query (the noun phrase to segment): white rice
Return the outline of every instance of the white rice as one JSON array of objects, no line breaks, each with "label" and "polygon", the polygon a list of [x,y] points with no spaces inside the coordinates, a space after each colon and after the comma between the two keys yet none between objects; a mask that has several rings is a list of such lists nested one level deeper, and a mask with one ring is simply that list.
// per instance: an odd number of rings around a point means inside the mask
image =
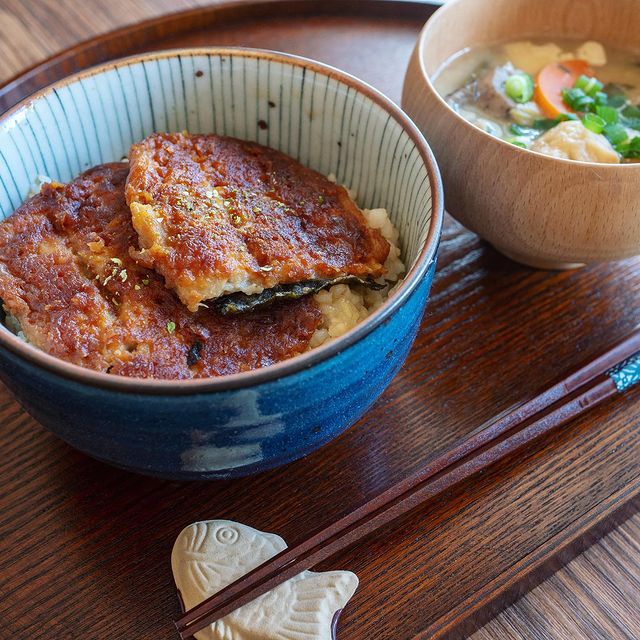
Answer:
[{"label": "white rice", "polygon": [[[316,348],[343,335],[367,317],[387,299],[391,290],[406,271],[400,256],[401,252],[398,244],[399,234],[389,218],[386,208],[362,210],[368,224],[372,229],[378,229],[391,246],[385,266],[387,272],[384,277],[378,280],[381,284],[386,283],[386,287],[378,292],[362,286],[342,284],[336,285],[315,295],[314,298],[322,313],[321,321],[310,341],[308,349]],[[347,188],[350,198],[355,201],[355,194]],[[328,178],[332,183],[337,180],[332,173]]]}]

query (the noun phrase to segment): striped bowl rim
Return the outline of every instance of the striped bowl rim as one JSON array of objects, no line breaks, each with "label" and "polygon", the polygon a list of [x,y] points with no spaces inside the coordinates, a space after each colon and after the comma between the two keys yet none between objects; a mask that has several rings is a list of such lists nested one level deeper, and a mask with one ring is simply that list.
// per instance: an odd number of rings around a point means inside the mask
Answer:
[{"label": "striped bowl rim", "polygon": [[420,253],[398,288],[388,300],[363,321],[342,336],[320,347],[267,367],[218,377],[183,380],[132,378],[95,371],[54,357],[20,339],[3,326],[0,330],[0,345],[27,361],[61,377],[92,386],[106,388],[126,393],[156,395],[174,395],[197,394],[251,387],[291,375],[320,363],[343,351],[369,334],[398,310],[422,280],[435,259],[444,217],[443,192],[440,173],[431,149],[420,131],[407,115],[392,101],[374,87],[350,74],[329,65],[300,56],[269,50],[240,47],[195,47],[159,51],[133,55],[107,62],[73,74],[38,91],[18,103],[0,116],[0,124],[13,117],[36,100],[51,93],[58,88],[80,79],[90,77],[131,63],[182,56],[201,56],[220,55],[266,59],[307,69],[348,85],[380,106],[398,122],[414,143],[427,169],[432,195],[431,221],[427,237]]}]

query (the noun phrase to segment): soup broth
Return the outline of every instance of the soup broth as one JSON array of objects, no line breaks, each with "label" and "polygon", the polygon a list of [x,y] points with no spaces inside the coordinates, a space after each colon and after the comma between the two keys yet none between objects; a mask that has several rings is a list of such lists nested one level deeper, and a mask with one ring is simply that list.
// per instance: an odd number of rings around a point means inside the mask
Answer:
[{"label": "soup broth", "polygon": [[519,146],[565,159],[598,162],[637,162],[640,158],[640,55],[604,46],[596,42],[579,42],[565,39],[551,42],[538,40],[503,43],[481,49],[465,50],[458,53],[444,63],[433,77],[434,86],[452,108],[468,121],[485,131]]}]

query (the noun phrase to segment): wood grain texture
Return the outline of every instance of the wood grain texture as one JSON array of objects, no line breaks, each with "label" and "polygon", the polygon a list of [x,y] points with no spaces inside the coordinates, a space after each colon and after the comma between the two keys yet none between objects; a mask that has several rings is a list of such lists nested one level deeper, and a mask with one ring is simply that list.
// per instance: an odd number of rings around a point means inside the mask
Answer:
[{"label": "wood grain texture", "polygon": [[640,592],[640,571],[637,566],[626,565],[619,559],[637,557],[640,550],[640,517],[631,519],[590,548],[542,585],[527,594],[515,605],[506,610],[472,636],[470,640],[494,640],[498,638],[551,638],[559,640],[574,640],[578,638],[608,638],[612,640],[635,640],[640,637],[640,620],[637,603]]},{"label": "wood grain texture", "polygon": [[552,39],[559,34],[584,41],[591,40],[637,50],[636,32],[640,26],[640,3],[636,0],[616,0],[616,11],[609,11],[599,0],[581,0],[577,9],[575,0],[462,0],[445,8],[425,26],[412,56],[403,93],[402,106],[429,140],[442,171],[446,209],[466,226],[475,231],[503,253],[529,265],[548,268],[565,268],[584,263],[625,258],[640,253],[640,201],[637,196],[640,177],[640,164],[602,164],[570,162],[523,150],[496,137],[490,136],[462,118],[446,105],[429,80],[451,55],[467,47],[481,48],[489,42],[524,40],[536,33]]},{"label": "wood grain texture", "polygon": [[0,55],[3,61],[0,71],[0,84],[4,82],[15,74],[57,52],[84,40],[124,25],[170,12],[213,4],[210,0],[111,0],[107,3],[96,0],[85,2],[78,0],[62,0],[56,3],[49,0],[3,0],[0,4]]},{"label": "wood grain texture", "polygon": [[[168,561],[174,539],[185,524],[201,519],[232,518],[281,535],[292,544],[399,480],[492,416],[531,395],[621,337],[640,321],[640,259],[561,273],[535,271],[512,264],[451,219],[447,219],[434,291],[413,354],[390,388],[361,422],[327,447],[294,464],[247,480],[183,484],[152,480],[112,469],[71,450],[28,418],[4,391],[0,394],[0,482],[0,593],[1,638],[63,637],[67,639],[174,638],[171,619],[178,613]],[[451,612],[470,620],[479,592],[507,590],[512,568],[533,562],[558,535],[622,492],[635,491],[640,474],[640,390],[606,404],[522,452],[495,465],[399,521],[392,529],[340,554],[323,567],[354,569],[362,584],[340,622],[340,637],[377,640],[451,636]],[[212,44],[236,38],[268,46],[277,37],[282,50],[294,46],[328,62],[343,55],[341,66],[352,70],[367,63],[361,47],[384,31],[388,46],[395,42],[384,22],[371,17],[363,22],[340,18],[307,20],[303,34],[295,17],[195,34],[191,42]],[[579,602],[581,609],[592,611],[597,629],[633,631],[620,604],[602,596],[597,580],[576,595],[547,582],[541,600],[555,603],[555,611]],[[368,60],[367,77],[397,100],[402,73],[420,24],[404,21],[392,23],[397,32],[393,57]],[[533,621],[526,631],[492,637],[560,638],[571,630],[559,616],[520,612],[517,607],[506,614]],[[635,556],[621,551],[599,570],[614,580],[617,569],[637,576],[640,557],[636,536],[631,538]],[[12,5],[21,22],[33,6]],[[627,583],[616,581],[615,588],[634,598]],[[79,11],[91,16],[91,3],[78,3]],[[67,38],[62,27],[50,29],[55,38]],[[29,39],[15,39],[13,47],[28,47]],[[38,9],[61,7],[41,0]],[[327,39],[335,32],[342,49]],[[349,38],[358,45],[349,55]],[[628,525],[638,532],[638,517]],[[5,13],[11,0],[0,0]]]},{"label": "wood grain texture", "polygon": [[[61,52],[45,63],[21,73],[18,86],[11,80],[4,86],[0,100],[0,111],[4,111],[24,95],[45,86],[54,79],[103,61],[160,47],[203,46],[211,44],[254,47],[285,51],[317,59],[345,69],[391,94],[399,95],[405,73],[396,73],[397,68],[406,66],[407,50],[411,50],[416,38],[416,25],[423,23],[433,10],[433,6],[420,1],[366,0],[257,0],[248,11],[244,0],[219,0],[206,7],[157,18],[142,30],[133,25],[123,27]],[[371,65],[372,60],[384,60],[385,64]],[[302,28],[291,28],[293,15],[297,26]]]},{"label": "wood grain texture", "polygon": [[[601,402],[617,395],[616,385],[606,372],[640,351],[640,331],[635,331],[630,337],[523,405],[480,428],[445,454],[399,482],[324,529],[315,532],[303,541],[283,551],[239,580],[190,609],[175,623],[182,637],[186,638],[268,592],[285,581],[351,547],[361,544],[365,538],[384,532],[401,518],[481,471],[561,427]],[[623,490],[623,495],[615,495],[585,514],[582,519],[547,542],[547,550],[542,550],[521,569],[515,569],[508,592],[517,595],[531,585],[530,573],[538,580],[542,570],[551,570],[579,553],[587,536],[598,537],[608,530],[614,517],[623,522],[640,507],[640,486],[630,492]],[[458,630],[477,621],[477,615],[464,616],[454,610],[449,614]],[[483,616],[487,616],[486,596],[476,593],[476,600]],[[490,589],[487,595],[493,602],[501,604],[505,597]],[[598,376],[604,376],[604,381],[597,383]],[[526,585],[522,574],[527,574]]]}]

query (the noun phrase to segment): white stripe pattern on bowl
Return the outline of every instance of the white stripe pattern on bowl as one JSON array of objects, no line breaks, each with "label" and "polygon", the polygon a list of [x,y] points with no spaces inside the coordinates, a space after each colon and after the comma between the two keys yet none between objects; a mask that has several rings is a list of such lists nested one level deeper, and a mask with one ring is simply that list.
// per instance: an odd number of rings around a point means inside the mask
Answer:
[{"label": "white stripe pattern on bowl", "polygon": [[222,53],[183,52],[179,54],[121,62],[100,73],[86,73],[66,83],[59,84],[6,119],[0,129],[0,213],[4,219],[24,201],[39,173],[64,183],[94,165],[126,157],[130,144],[155,131],[182,131],[223,134],[250,140],[278,149],[325,175],[333,172],[339,181],[356,192],[359,205],[364,208],[385,207],[399,232],[404,261],[409,267],[416,260],[427,236],[431,219],[432,197],[429,178],[422,158],[412,139],[382,107],[347,84],[305,66],[250,55]]}]

